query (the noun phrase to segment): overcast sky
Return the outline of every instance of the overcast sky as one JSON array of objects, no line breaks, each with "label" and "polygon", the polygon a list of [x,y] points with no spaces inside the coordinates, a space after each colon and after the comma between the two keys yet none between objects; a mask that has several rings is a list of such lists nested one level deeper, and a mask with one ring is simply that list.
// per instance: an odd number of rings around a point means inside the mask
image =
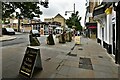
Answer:
[{"label": "overcast sky", "polygon": [[69,16],[70,18],[71,13],[67,13],[67,16],[65,16],[65,11],[73,11],[74,9],[74,2],[75,4],[75,10],[78,11],[79,11],[79,16],[81,16],[82,17],[81,24],[84,25],[84,21],[86,9],[85,5],[86,1],[87,0],[49,0],[49,8],[45,8],[42,6],[41,5],[41,9],[43,13],[43,15],[41,15],[41,19],[43,22],[44,18],[50,18],[55,16],[59,13],[64,17],[67,19]]}]

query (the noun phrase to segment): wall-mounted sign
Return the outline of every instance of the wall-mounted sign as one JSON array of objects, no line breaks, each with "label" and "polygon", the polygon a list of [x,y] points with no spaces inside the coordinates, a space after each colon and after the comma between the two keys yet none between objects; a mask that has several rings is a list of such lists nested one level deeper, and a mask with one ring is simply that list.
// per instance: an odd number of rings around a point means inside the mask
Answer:
[{"label": "wall-mounted sign", "polygon": [[107,8],[105,11],[105,12],[107,15],[112,13],[112,8]]},{"label": "wall-mounted sign", "polygon": [[40,53],[40,49],[39,48],[28,46],[30,47],[27,47],[23,60],[19,71],[19,74],[25,77],[31,78],[34,70],[35,67],[36,69],[36,67],[40,69],[41,70],[42,70],[42,66]]}]

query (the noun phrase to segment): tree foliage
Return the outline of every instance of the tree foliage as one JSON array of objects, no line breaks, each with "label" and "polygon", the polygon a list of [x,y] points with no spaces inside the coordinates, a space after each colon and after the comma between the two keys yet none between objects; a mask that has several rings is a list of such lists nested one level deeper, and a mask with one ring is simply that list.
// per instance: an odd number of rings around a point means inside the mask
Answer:
[{"label": "tree foliage", "polygon": [[[16,12],[16,15],[15,17],[18,18],[18,16],[21,17],[32,19],[34,17],[41,17],[39,16],[43,13],[40,11],[40,7],[36,5],[39,3],[37,2],[2,2],[2,18],[11,18],[12,17],[14,12]],[[17,12],[15,10],[19,8],[20,9],[20,13]]]},{"label": "tree foliage", "polygon": [[71,28],[74,26],[75,26],[75,28],[78,32],[78,30],[81,31],[82,29],[81,22],[80,24],[81,17],[79,17],[78,12],[79,14],[78,10],[75,14],[73,12],[70,18],[69,16],[69,19],[66,20],[66,23],[70,29]]}]

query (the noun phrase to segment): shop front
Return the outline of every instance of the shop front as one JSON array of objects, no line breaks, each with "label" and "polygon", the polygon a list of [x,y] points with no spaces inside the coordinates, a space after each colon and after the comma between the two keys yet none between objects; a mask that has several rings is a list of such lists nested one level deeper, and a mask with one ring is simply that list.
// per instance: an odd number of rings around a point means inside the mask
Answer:
[{"label": "shop front", "polygon": [[[115,62],[119,64],[120,64],[120,31],[119,33],[120,29],[120,0],[119,2],[113,3],[114,2],[99,5],[98,7],[95,7],[93,14],[95,21],[96,19],[97,25],[97,42],[101,44],[107,51],[108,53],[113,55],[114,57],[115,55]],[[117,6],[114,5],[117,4]]]},{"label": "shop front", "polygon": [[85,24],[88,32],[87,33],[88,37],[91,38],[97,38],[97,23],[92,23],[88,22]]}]

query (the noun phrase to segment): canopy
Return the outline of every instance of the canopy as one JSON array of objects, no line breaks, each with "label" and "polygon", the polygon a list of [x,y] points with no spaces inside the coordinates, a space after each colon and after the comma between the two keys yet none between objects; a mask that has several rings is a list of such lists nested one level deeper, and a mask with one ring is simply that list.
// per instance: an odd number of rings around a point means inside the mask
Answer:
[{"label": "canopy", "polygon": [[97,28],[96,26],[89,26],[90,29]]},{"label": "canopy", "polygon": [[59,29],[63,30],[64,29],[60,27],[56,27],[55,29]]}]

